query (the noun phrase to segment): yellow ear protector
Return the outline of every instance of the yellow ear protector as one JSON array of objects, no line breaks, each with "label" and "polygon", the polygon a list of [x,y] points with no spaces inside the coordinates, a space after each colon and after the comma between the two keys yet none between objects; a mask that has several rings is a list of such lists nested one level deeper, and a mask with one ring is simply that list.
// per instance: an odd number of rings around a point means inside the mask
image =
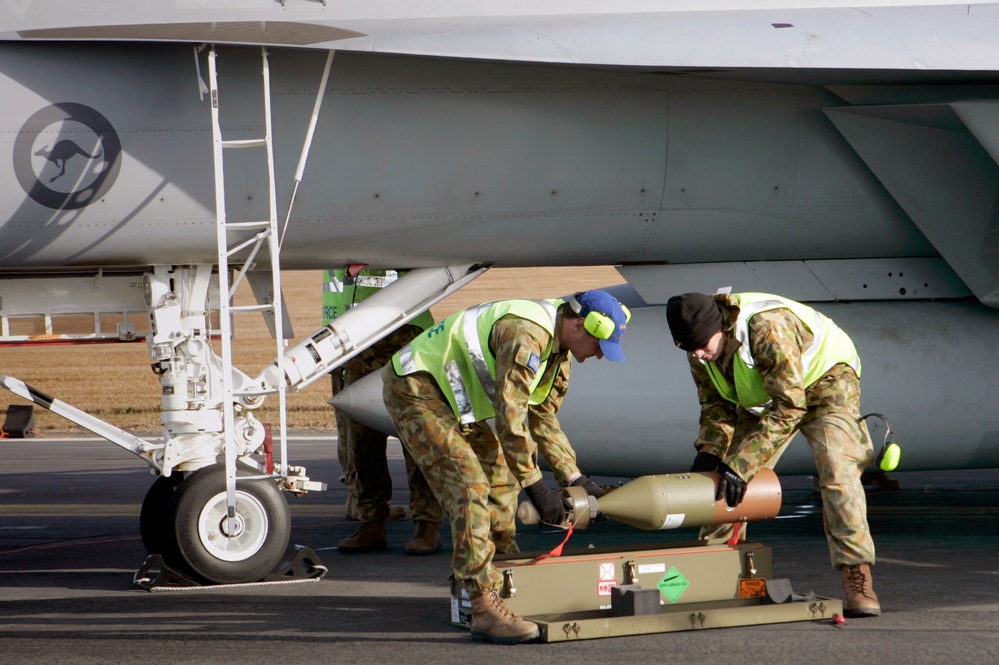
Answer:
[{"label": "yellow ear protector", "polygon": [[[595,337],[601,340],[605,340],[610,339],[618,327],[611,318],[600,312],[592,310],[584,317],[583,326],[586,331]],[[570,301],[570,306],[576,314],[580,314],[582,310],[582,305],[577,298],[583,294],[581,292],[574,295]],[[622,303],[621,307],[625,314],[626,322],[630,321],[631,313]]]},{"label": "yellow ear protector", "polygon": [[893,431],[890,423],[886,417],[879,413],[870,413],[858,419],[858,422],[862,422],[869,417],[875,417],[880,419],[884,422],[886,429],[885,438],[881,450],[876,459],[876,464],[882,471],[887,472],[893,471],[897,468],[900,461],[901,453],[901,448],[893,439]]}]

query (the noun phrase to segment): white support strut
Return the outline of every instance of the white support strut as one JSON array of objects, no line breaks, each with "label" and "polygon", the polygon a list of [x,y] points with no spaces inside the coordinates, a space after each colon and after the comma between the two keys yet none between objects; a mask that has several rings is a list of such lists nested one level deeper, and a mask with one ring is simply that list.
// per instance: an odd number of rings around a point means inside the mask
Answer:
[{"label": "white support strut", "polygon": [[283,363],[276,362],[264,370],[241,394],[247,396],[262,395],[287,387],[300,390],[350,359],[387,334],[408,322],[442,299],[454,292],[485,272],[489,266],[481,264],[466,264],[453,266],[414,269],[387,287],[372,295],[284,353]]}]

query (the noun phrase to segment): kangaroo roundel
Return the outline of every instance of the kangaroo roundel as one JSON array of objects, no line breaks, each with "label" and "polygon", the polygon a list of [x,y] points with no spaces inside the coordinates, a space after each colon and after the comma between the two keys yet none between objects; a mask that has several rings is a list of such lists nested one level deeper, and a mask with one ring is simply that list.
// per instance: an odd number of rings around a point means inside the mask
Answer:
[{"label": "kangaroo roundel", "polygon": [[18,133],[13,154],[15,172],[21,186],[30,197],[41,205],[54,209],[77,209],[85,207],[103,196],[113,185],[120,169],[121,144],[118,136],[108,119],[92,108],[78,103],[60,103],[43,108],[30,117]]}]

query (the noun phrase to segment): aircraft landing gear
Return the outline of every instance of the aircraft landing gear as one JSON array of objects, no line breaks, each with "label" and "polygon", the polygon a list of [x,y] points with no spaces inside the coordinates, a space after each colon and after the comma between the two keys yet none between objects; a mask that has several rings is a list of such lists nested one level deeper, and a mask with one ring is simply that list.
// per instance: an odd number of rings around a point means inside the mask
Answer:
[{"label": "aircraft landing gear", "polygon": [[[290,538],[290,512],[284,495],[272,480],[240,480],[237,485],[235,518],[227,515],[225,464],[215,464],[193,472],[179,484],[170,477],[157,479],[147,494],[140,517],[143,542],[150,554],[161,554],[166,565],[194,580],[214,584],[239,584],[260,581],[276,568],[287,550]],[[243,477],[253,475],[252,469],[240,468],[237,475]]]}]

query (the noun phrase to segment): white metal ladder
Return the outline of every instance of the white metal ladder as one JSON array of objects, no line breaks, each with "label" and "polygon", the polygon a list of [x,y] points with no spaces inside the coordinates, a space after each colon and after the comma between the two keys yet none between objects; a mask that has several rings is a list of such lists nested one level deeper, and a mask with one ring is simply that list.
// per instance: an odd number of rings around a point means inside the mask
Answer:
[{"label": "white metal ladder", "polygon": [[[278,370],[283,377],[284,334],[280,276],[280,240],[278,228],[271,114],[270,81],[267,48],[261,48],[264,107],[264,137],[255,139],[223,140],[219,118],[220,100],[215,49],[212,45],[209,54],[209,64],[217,220],[217,235],[223,377],[225,454],[229,516],[235,517],[235,489],[236,469],[234,437],[235,420],[234,393],[232,377],[232,313],[252,311],[273,314]],[[268,173],[269,219],[260,221],[229,222],[226,215],[223,152],[229,149],[261,149],[265,151]],[[265,243],[269,254],[272,285],[270,303],[246,306],[233,306],[232,301],[236,289]],[[281,473],[286,475],[288,471],[285,454],[287,419],[285,385],[278,388],[280,419]],[[230,257],[248,248],[249,253],[236,277],[229,283]]]}]

